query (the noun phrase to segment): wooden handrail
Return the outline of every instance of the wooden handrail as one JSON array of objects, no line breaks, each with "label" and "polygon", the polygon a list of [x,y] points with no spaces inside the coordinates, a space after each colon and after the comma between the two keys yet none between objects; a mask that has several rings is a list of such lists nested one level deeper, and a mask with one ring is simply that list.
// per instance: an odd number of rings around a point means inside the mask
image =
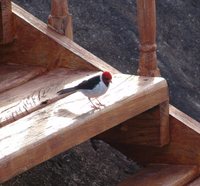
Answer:
[{"label": "wooden handrail", "polygon": [[12,13],[11,8],[11,0],[1,0],[0,3],[0,44],[6,44],[12,42],[14,37],[14,26]]},{"label": "wooden handrail", "polygon": [[73,32],[72,21],[72,17],[70,13],[69,15],[68,6],[68,1],[66,0],[52,0],[51,3],[51,14],[49,15],[48,22],[48,26],[57,32],[63,35],[64,35],[72,40],[73,40]]},{"label": "wooden handrail", "polygon": [[137,9],[138,27],[139,31],[140,47],[139,45],[140,50],[139,65],[138,74],[142,76],[160,76],[160,72],[157,66],[157,62],[156,49],[157,48],[156,41],[156,13],[155,0],[137,0]]}]

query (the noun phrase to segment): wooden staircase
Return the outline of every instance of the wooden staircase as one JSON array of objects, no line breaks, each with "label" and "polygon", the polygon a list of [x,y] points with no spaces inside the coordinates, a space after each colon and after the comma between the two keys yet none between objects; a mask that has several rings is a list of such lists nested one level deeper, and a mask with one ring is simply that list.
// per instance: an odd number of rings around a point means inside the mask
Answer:
[{"label": "wooden staircase", "polygon": [[[166,81],[162,78],[150,78],[119,74],[113,75],[113,82],[107,94],[101,97],[100,101],[105,104],[105,108],[98,110],[94,110],[86,97],[79,93],[73,94],[61,99],[60,97],[56,96],[56,92],[64,87],[74,85],[87,78],[97,73],[88,71],[72,71],[62,68],[58,68],[47,73],[26,83],[1,93],[1,98],[0,102],[1,108],[1,115],[0,144],[1,148],[0,159],[0,180],[4,180],[36,165],[58,154],[99,134],[155,106],[168,100],[168,91]],[[168,143],[168,122],[162,122],[160,126],[161,134],[157,136],[158,144],[162,146]]]},{"label": "wooden staircase", "polygon": [[[199,178],[193,181],[199,174],[200,160],[199,156],[200,126],[194,121],[170,106],[169,110],[168,86],[164,78],[158,77],[148,77],[122,74],[72,41],[48,28],[45,24],[13,3],[12,8],[16,28],[14,33],[8,39],[0,38],[3,42],[0,46],[0,54],[1,58],[0,71],[1,75],[0,82],[0,183],[43,162],[64,151],[93,137],[102,139],[109,143],[131,158],[143,164],[144,169],[121,183],[120,186],[130,185],[173,185],[198,184]],[[100,100],[105,106],[98,110],[92,109],[89,100],[78,92],[65,97],[56,95],[56,92],[64,87],[75,85],[84,80],[104,70],[109,70],[113,75],[113,82],[109,90]],[[144,66],[148,49],[155,58],[156,46],[141,46]],[[154,69],[149,74],[158,74],[159,70],[153,64]],[[0,32],[10,25],[2,23]],[[147,69],[143,73],[141,65],[140,74],[145,73]],[[0,9],[0,14],[7,9]],[[9,1],[1,1],[4,3]]]},{"label": "wooden staircase", "polygon": [[[166,81],[160,77],[144,77],[122,74],[65,37],[56,33],[52,30],[48,29],[46,25],[13,3],[13,11],[15,16],[17,31],[16,29],[17,40],[12,44],[8,45],[1,45],[0,54],[3,60],[1,66],[2,76],[1,80],[0,117],[0,180],[2,182],[46,160],[111,128],[135,116],[156,106],[158,106],[163,109],[157,110],[161,117],[156,118],[158,133],[154,133],[151,144],[157,146],[163,146],[169,142],[169,133],[168,120],[169,116],[168,107],[168,87]],[[106,105],[102,109],[96,110],[92,109],[90,103],[86,97],[79,93],[72,94],[66,97],[57,97],[56,92],[64,87],[75,85],[84,80],[99,73],[100,70],[109,70],[113,75],[113,82],[107,94],[101,97],[100,101]],[[26,31],[33,33],[29,36],[21,33]]]}]

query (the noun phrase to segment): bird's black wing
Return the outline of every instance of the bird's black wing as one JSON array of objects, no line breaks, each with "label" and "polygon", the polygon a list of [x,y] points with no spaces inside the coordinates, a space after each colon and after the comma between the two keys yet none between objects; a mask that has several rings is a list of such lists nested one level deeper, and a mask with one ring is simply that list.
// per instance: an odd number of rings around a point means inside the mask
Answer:
[{"label": "bird's black wing", "polygon": [[77,91],[77,88],[75,87],[71,87],[73,88],[69,88],[63,89],[57,92],[58,95],[66,94],[69,93],[73,93]]},{"label": "bird's black wing", "polygon": [[100,75],[96,75],[98,76],[95,76],[87,80],[85,80],[78,85],[77,84],[77,89],[90,89],[90,90],[94,88],[100,81]]}]

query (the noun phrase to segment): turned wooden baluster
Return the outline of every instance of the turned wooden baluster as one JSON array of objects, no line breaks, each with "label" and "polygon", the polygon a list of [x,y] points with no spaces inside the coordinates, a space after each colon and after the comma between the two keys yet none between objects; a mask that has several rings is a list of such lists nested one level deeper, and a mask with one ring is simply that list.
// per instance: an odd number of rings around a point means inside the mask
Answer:
[{"label": "turned wooden baluster", "polygon": [[73,39],[73,34],[72,21],[72,17],[69,13],[68,8],[68,1],[66,0],[52,0],[51,3],[51,14],[49,15],[48,22],[48,26],[57,32],[66,36],[71,39]]},{"label": "turned wooden baluster", "polygon": [[14,26],[12,13],[11,8],[11,1],[9,0],[0,0],[0,44],[6,44],[12,42],[14,38]]},{"label": "turned wooden baluster", "polygon": [[[157,62],[157,58],[156,51],[157,47],[156,42],[156,11],[155,0],[137,0],[137,14],[138,22],[139,34],[140,44],[139,49],[140,47],[140,52],[139,65],[138,74],[142,76],[152,76],[150,77],[160,76],[160,70],[158,69]],[[158,145],[162,146],[168,144],[170,139],[169,136],[169,102],[168,100],[161,103],[156,107],[155,112],[159,118],[157,118],[159,120],[160,124],[160,144]],[[145,120],[145,117],[147,123],[149,122],[148,113],[147,111],[147,118],[144,113],[144,115],[142,119]],[[156,114],[155,116],[155,120],[156,119]]]},{"label": "turned wooden baluster", "polygon": [[139,46],[140,51],[139,64],[138,74],[142,76],[160,76],[160,71],[157,66],[157,58],[156,51],[157,47],[156,42],[156,13],[155,0],[137,0],[137,10],[138,24],[139,30],[140,48]]}]

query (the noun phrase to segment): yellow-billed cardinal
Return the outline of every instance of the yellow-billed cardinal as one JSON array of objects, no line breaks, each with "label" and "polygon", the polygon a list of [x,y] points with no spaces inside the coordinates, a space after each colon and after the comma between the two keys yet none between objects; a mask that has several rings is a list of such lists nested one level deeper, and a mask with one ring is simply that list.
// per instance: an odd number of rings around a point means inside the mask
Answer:
[{"label": "yellow-billed cardinal", "polygon": [[56,93],[60,95],[62,94],[71,93],[75,93],[73,92],[79,91],[85,95],[87,97],[94,107],[94,108],[98,108],[91,100],[91,98],[95,98],[98,101],[99,105],[102,105],[97,98],[104,94],[105,94],[108,89],[110,83],[112,79],[112,76],[110,72],[109,72],[106,71],[101,74],[93,77],[87,80],[85,80],[79,84],[77,86],[64,89],[61,90]]}]

